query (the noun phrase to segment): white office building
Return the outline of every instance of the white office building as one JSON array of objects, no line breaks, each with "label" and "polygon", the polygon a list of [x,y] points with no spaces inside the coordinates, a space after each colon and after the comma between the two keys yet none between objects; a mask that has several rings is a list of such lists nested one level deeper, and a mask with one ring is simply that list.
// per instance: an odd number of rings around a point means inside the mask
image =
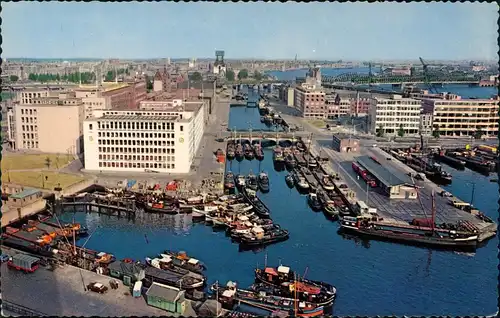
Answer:
[{"label": "white office building", "polygon": [[184,173],[189,172],[196,153],[202,139],[206,122],[206,114],[204,101],[186,102],[179,100],[171,101],[141,101],[140,110],[95,110],[92,117],[84,121],[84,131],[85,169],[93,171]]},{"label": "white office building", "polygon": [[370,112],[370,133],[376,134],[381,128],[384,135],[397,135],[401,127],[403,128],[405,135],[418,135],[421,123],[421,101],[416,99],[408,98],[404,98],[400,95],[393,95],[389,98],[381,98],[377,97],[371,99]]}]

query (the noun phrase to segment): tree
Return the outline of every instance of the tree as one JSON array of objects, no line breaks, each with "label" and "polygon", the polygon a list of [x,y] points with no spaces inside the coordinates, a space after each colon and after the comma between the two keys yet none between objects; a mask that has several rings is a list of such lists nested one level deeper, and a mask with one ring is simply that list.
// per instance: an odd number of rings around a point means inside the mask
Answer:
[{"label": "tree", "polygon": [[433,137],[437,139],[440,138],[440,131],[438,126],[434,127],[434,128],[432,132]]},{"label": "tree", "polygon": [[200,72],[194,72],[189,75],[189,79],[193,81],[199,81],[203,80],[203,77]]},{"label": "tree", "polygon": [[9,78],[11,82],[17,82],[19,78],[17,75],[10,75],[10,76]]},{"label": "tree", "polygon": [[51,161],[50,157],[46,157],[45,160],[45,164],[47,167],[47,169],[49,169],[51,165]]},{"label": "tree", "polygon": [[258,81],[260,81],[262,79],[262,75],[259,71],[255,70],[253,76],[254,79]]},{"label": "tree", "polygon": [[481,139],[484,134],[484,131],[481,129],[483,128],[477,127],[476,131],[474,133],[473,137],[478,140]]},{"label": "tree", "polygon": [[153,89],[153,83],[150,78],[151,77],[147,77],[146,81],[147,85],[147,88],[148,92]]},{"label": "tree", "polygon": [[235,80],[235,74],[233,70],[226,70],[225,76],[227,80],[231,82]]},{"label": "tree", "polygon": [[376,132],[376,136],[379,137],[383,137],[384,135],[384,129],[382,125],[379,125],[379,127]]},{"label": "tree", "polygon": [[115,75],[113,71],[108,71],[105,77],[105,81],[113,81],[115,77]]},{"label": "tree", "polygon": [[238,75],[238,79],[240,79],[240,80],[248,78],[249,74],[248,75],[248,71],[247,69],[243,69],[239,71]]},{"label": "tree", "polygon": [[405,133],[405,131],[403,125],[404,124],[400,124],[400,126],[398,130],[398,136],[400,137],[404,137]]}]

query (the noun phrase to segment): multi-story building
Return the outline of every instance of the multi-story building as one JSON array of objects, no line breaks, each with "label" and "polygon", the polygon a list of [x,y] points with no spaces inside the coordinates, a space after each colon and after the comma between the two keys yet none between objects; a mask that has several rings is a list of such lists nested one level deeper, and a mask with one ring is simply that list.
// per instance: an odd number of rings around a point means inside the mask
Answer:
[{"label": "multi-story building", "polygon": [[369,121],[370,125],[369,129],[371,133],[375,134],[381,129],[384,135],[397,135],[402,126],[405,135],[414,135],[419,134],[421,106],[421,102],[422,101],[410,98],[404,98],[400,95],[393,95],[389,98],[376,97],[371,99]]},{"label": "multi-story building", "polygon": [[317,89],[315,85],[306,83],[304,83],[294,89],[294,100],[295,106],[302,114],[303,118],[314,119],[322,119],[326,118],[327,114],[327,109],[325,103],[325,92],[319,89]]},{"label": "multi-story building", "polygon": [[427,113],[423,111],[420,115],[420,133],[424,136],[430,136],[432,133],[433,121],[433,117],[432,113]]},{"label": "multi-story building", "polygon": [[285,102],[287,106],[293,107],[295,105],[294,96],[294,88],[290,87],[285,87],[284,90],[284,102]]},{"label": "multi-story building", "polygon": [[452,137],[472,136],[479,130],[483,132],[487,137],[497,136],[499,127],[499,100],[497,96],[495,99],[464,99],[456,95],[448,94],[442,99],[424,99],[422,102],[424,112],[432,114],[433,120],[433,130],[439,131],[440,135]]},{"label": "multi-story building", "polygon": [[358,97],[354,98],[350,98],[350,115],[358,117],[366,116],[370,113],[371,100],[370,98],[362,97],[364,98]]},{"label": "multi-story building", "polygon": [[145,100],[147,96],[146,87],[146,82],[142,80],[132,82],[127,83],[104,82],[101,86],[91,85],[81,85],[75,91],[78,98],[88,98],[86,101],[88,106],[91,110],[106,109],[137,109],[141,100]]},{"label": "multi-story building", "polygon": [[350,114],[351,106],[351,101],[348,99],[342,98],[337,94],[335,98],[331,97],[330,98],[326,98],[325,103],[325,104],[327,111],[327,118],[330,119],[335,119],[346,116]]},{"label": "multi-story building", "polygon": [[15,134],[15,145],[16,149],[31,149],[43,152],[52,153],[61,153],[78,154],[83,151],[82,134],[82,124],[85,117],[84,106],[81,99],[63,94],[58,97],[40,97],[32,98],[32,104],[21,104],[14,106]]},{"label": "multi-story building", "polygon": [[205,105],[204,101],[192,102],[185,102],[181,100],[171,101],[143,101],[140,106],[141,110],[112,110],[94,111],[94,117],[84,121],[85,160],[85,169],[90,170],[110,171],[139,172],[187,173],[189,172],[197,150],[201,142],[206,122],[205,115]]}]

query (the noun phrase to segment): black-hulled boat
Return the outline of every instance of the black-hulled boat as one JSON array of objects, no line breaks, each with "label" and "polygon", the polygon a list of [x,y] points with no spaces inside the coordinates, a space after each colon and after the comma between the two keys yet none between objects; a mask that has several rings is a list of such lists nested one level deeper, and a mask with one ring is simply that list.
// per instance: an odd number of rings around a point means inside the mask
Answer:
[{"label": "black-hulled boat", "polygon": [[232,172],[228,171],[226,174],[224,181],[224,188],[230,192],[234,192],[235,188],[234,174]]},{"label": "black-hulled boat", "polygon": [[171,258],[173,265],[183,268],[187,270],[192,271],[197,273],[201,273],[206,270],[206,266],[202,262],[197,259],[188,256],[184,251],[177,252],[166,250],[161,254],[159,256],[160,258],[165,259]]},{"label": "black-hulled boat", "polygon": [[251,145],[249,144],[245,144],[244,147],[244,155],[247,160],[253,160],[255,156],[254,152]]},{"label": "black-hulled boat", "polygon": [[258,187],[257,177],[251,171],[246,177],[246,187],[252,190],[257,191]]},{"label": "black-hulled boat", "polygon": [[299,140],[298,142],[297,140],[296,147],[300,152],[304,152],[306,149],[305,144],[301,141]]},{"label": "black-hulled boat", "polygon": [[264,153],[261,144],[257,144],[255,145],[254,146],[254,150],[255,158],[260,161],[262,161],[264,158]]},{"label": "black-hulled boat", "polygon": [[253,207],[255,212],[259,217],[264,218],[269,218],[270,214],[269,210],[264,204],[257,196],[255,191],[246,188],[246,187],[242,187],[242,192],[245,198]]},{"label": "black-hulled boat", "polygon": [[293,188],[295,184],[295,180],[294,179],[293,174],[288,174],[285,178],[286,183],[289,188]]},{"label": "black-hulled boat", "polygon": [[234,143],[229,143],[227,147],[227,156],[228,160],[232,160],[234,159],[236,155],[235,151],[235,147]]},{"label": "black-hulled boat", "polygon": [[186,290],[196,289],[204,286],[206,279],[204,275],[187,270],[162,261],[158,258],[150,259],[152,258],[146,258],[146,264],[150,266],[145,267],[145,278],[151,282],[157,282],[168,285],[179,287]]},{"label": "black-hulled boat", "polygon": [[276,146],[276,147],[273,151],[273,160],[276,165],[283,165],[284,163],[284,158],[282,148],[278,146]]},{"label": "black-hulled boat", "polygon": [[336,288],[330,284],[323,282],[305,279],[297,276],[289,267],[283,266],[276,267],[278,268],[267,267],[263,269],[255,269],[255,278],[258,285],[254,286],[262,286],[261,284],[276,288],[282,293],[295,293],[294,288],[290,288],[290,284],[298,283],[296,291],[298,300],[306,300],[317,304],[328,305],[332,304],[336,297]]},{"label": "black-hulled boat", "polygon": [[240,142],[239,144],[236,145],[235,154],[235,156],[237,160],[241,160],[244,159],[244,152],[243,147]]},{"label": "black-hulled boat", "polygon": [[265,172],[261,172],[258,177],[258,185],[260,190],[265,193],[269,192],[270,187],[269,186],[269,180],[268,176]]},{"label": "black-hulled boat", "polygon": [[319,211],[322,209],[322,205],[316,193],[309,193],[308,196],[308,203],[313,210],[315,211]]},{"label": "black-hulled boat", "polygon": [[306,179],[302,176],[296,171],[295,170],[292,174],[294,178],[295,184],[296,187],[299,192],[304,193],[308,193],[310,190],[310,186]]},{"label": "black-hulled boat", "polygon": [[285,158],[285,164],[288,170],[289,168],[290,172],[292,170],[296,167],[297,167],[297,162],[292,154],[288,154]]},{"label": "black-hulled boat", "polygon": [[434,155],[434,159],[446,164],[458,170],[464,170],[466,162],[450,156],[441,151],[442,152],[436,153]]},{"label": "black-hulled boat", "polygon": [[274,243],[285,241],[289,238],[289,231],[282,229],[275,229],[267,232],[263,229],[255,226],[249,234],[244,234],[240,239],[240,246],[243,248],[249,248],[268,245]]}]

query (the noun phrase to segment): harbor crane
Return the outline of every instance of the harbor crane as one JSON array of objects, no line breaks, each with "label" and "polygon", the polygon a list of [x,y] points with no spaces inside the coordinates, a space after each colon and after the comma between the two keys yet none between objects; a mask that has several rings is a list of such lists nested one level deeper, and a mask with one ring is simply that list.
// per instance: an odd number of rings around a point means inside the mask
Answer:
[{"label": "harbor crane", "polygon": [[423,66],[424,78],[425,83],[427,87],[431,93],[437,94],[439,93],[430,82],[429,78],[428,69],[428,64],[426,64],[422,58],[423,57],[419,57],[419,59]]}]

